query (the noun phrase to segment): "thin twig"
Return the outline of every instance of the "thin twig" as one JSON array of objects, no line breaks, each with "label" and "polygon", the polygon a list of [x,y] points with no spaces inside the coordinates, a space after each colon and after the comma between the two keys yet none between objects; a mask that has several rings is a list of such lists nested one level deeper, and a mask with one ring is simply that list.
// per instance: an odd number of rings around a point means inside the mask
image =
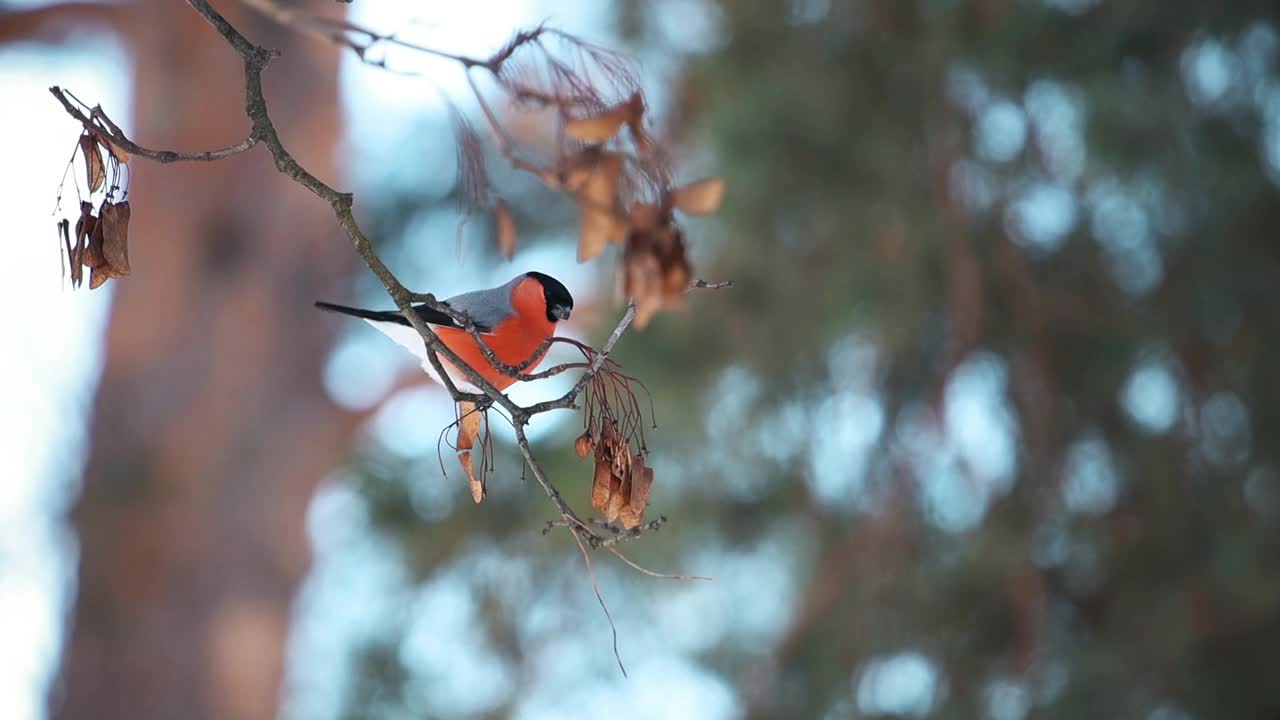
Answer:
[{"label": "thin twig", "polygon": [[713,282],[709,282],[704,279],[699,278],[690,285],[685,291],[688,292],[697,289],[705,289],[714,290],[725,289],[734,287],[734,281],[730,280]]},{"label": "thin twig", "polygon": [[678,580],[685,581],[697,580],[712,581],[711,577],[695,575],[669,574],[659,573],[643,567],[629,559],[613,546],[601,544],[603,547],[634,569],[646,575],[662,579]]},{"label": "thin twig", "polygon": [[629,529],[621,528],[605,521],[593,518],[588,521],[594,526],[606,531],[610,536],[600,542],[599,547],[608,547],[637,539],[645,535],[659,531],[668,521],[666,515],[661,515],[658,519],[650,521],[634,528]]},{"label": "thin twig", "polygon": [[[607,541],[601,543],[602,546],[629,566],[642,573],[656,578],[678,580],[701,580],[712,581],[710,577],[694,575],[684,575],[659,573],[643,567],[629,559]],[[568,527],[575,525],[587,529],[580,519],[573,518],[565,518],[563,526]],[[650,523],[651,529],[657,529],[661,524],[657,521]],[[639,531],[645,526],[634,529]],[[613,528],[606,523],[605,527]],[[661,519],[665,522],[665,516]]]},{"label": "thin twig", "polygon": [[[560,511],[562,516],[577,519],[581,523],[581,519],[568,503],[564,500],[557,487],[547,477],[541,465],[533,454],[528,441],[523,424],[513,422],[513,427],[516,434],[519,447],[527,465],[537,481],[552,502]],[[593,533],[587,531],[590,543],[594,546],[601,541],[599,537]],[[575,538],[579,531],[574,529]]]},{"label": "thin twig", "polygon": [[525,410],[530,416],[551,410],[572,407],[577,397],[590,380],[597,374],[608,358],[617,342],[636,317],[636,308],[635,303],[631,301],[627,306],[623,316],[607,340],[604,346],[597,354],[591,365],[570,390],[559,399],[537,403],[530,406]]},{"label": "thin twig", "polygon": [[603,610],[611,628],[614,654],[619,667],[624,677],[627,677],[627,672],[623,663],[618,649],[617,630],[608,608],[599,589],[589,553],[576,532],[572,534],[580,550],[586,564],[591,580],[592,586],[598,601]]},{"label": "thin twig", "polygon": [[[197,152],[180,152],[168,150],[156,150],[141,146],[130,140],[110,118],[98,106],[92,109],[90,115],[86,115],[69,100],[65,91],[57,85],[48,89],[59,101],[70,115],[81,123],[85,129],[99,138],[107,141],[130,154],[164,164],[183,161],[210,162],[233,156],[249,149],[257,143],[257,138],[251,135],[237,144],[216,150]],[[101,120],[101,124],[93,121]]]}]

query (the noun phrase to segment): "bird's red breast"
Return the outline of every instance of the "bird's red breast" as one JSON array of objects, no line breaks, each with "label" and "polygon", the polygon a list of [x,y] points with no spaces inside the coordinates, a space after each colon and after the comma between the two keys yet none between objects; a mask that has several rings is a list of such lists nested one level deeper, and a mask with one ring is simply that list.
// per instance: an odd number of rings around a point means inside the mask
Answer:
[{"label": "bird's red breast", "polygon": [[[528,276],[512,289],[511,303],[515,312],[496,326],[491,333],[482,336],[486,344],[500,361],[508,365],[520,365],[527,361],[554,332],[555,324],[547,317],[547,305],[543,288],[539,281]],[[517,380],[494,367],[486,358],[473,337],[464,330],[439,326],[436,331],[441,341],[497,389],[504,390]],[[545,355],[545,350],[531,366],[525,369],[525,373],[532,373]],[[455,378],[465,379],[466,373],[451,373]]]}]

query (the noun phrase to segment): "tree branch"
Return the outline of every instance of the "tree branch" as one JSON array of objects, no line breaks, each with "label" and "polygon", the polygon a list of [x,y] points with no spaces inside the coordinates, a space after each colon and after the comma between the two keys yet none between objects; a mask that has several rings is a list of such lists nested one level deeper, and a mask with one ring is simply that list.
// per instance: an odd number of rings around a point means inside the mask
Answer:
[{"label": "tree branch", "polygon": [[[519,408],[439,340],[435,334],[411,307],[412,294],[404,287],[379,258],[367,237],[359,227],[352,211],[353,195],[335,190],[302,167],[284,147],[270,118],[265,97],[262,92],[261,73],[275,53],[251,43],[205,0],[187,0],[189,4],[221,34],[243,59],[246,85],[245,100],[246,113],[254,125],[250,136],[265,145],[271,154],[278,171],[302,185],[329,204],[358,254],[377,277],[402,313],[424,340],[430,361],[445,382],[453,398],[458,401],[478,401],[477,395],[459,392],[443,368],[436,354],[441,354],[465,373],[469,381],[482,390],[484,395],[511,412],[517,412]],[[435,309],[443,310],[445,306],[432,298],[427,302]]]},{"label": "tree branch", "polygon": [[[479,408],[497,405],[510,416],[523,459],[563,519],[572,521],[565,525],[580,543],[605,548],[661,526],[656,521],[636,530],[620,532],[605,523],[610,536],[600,535],[578,516],[546,474],[531,449],[524,429],[535,414],[574,407],[578,397],[607,364],[614,347],[636,317],[636,305],[630,302],[602,349],[594,353],[579,343],[562,338],[549,338],[529,359],[515,366],[500,361],[469,318],[429,294],[416,294],[406,289],[380,259],[353,215],[353,194],[336,190],[303,168],[284,146],[272,122],[262,87],[262,73],[277,52],[257,45],[246,38],[206,0],[187,0],[188,4],[220,34],[242,59],[245,79],[244,111],[252,126],[247,139],[222,149],[192,153],[152,149],[134,143],[98,106],[91,109],[57,86],[49,90],[86,131],[133,155],[161,163],[220,160],[263,144],[271,155],[277,170],[328,203],[363,263],[376,275],[399,310],[422,339],[430,362],[455,401],[476,403]],[[572,388],[560,398],[523,407],[516,404],[446,345],[413,308],[414,301],[449,315],[474,338],[487,361],[509,377],[524,381],[540,379],[572,369],[584,369]],[[519,34],[508,46],[485,61],[444,53],[374,33],[341,20],[305,15],[279,7],[269,0],[245,0],[249,5],[290,27],[329,39],[362,54],[379,41],[397,44],[458,62],[466,69],[481,67],[496,75],[517,48],[548,31],[541,27]],[[556,341],[571,342],[581,349],[590,362],[568,363],[537,373],[526,373]],[[462,393],[444,367],[444,360],[459,370],[481,393]],[[732,282],[708,283],[699,279],[688,289],[732,287]],[[348,33],[365,36],[369,44],[362,46],[351,40]],[[519,166],[503,139],[504,153]],[[524,168],[539,174],[541,169],[531,166]]]},{"label": "tree branch", "polygon": [[[284,147],[270,119],[261,84],[261,72],[274,54],[251,43],[204,0],[188,0],[189,4],[208,21],[240,54],[244,62],[246,81],[246,113],[253,122],[252,136],[262,142],[272,154],[277,169],[328,202],[361,258],[380,280],[401,312],[424,340],[430,361],[456,402],[484,400],[472,394],[461,393],[443,367],[438,355],[442,355],[467,375],[468,380],[483,391],[483,395],[506,410],[511,415],[521,451],[531,471],[562,515],[578,517],[546,475],[530,448],[523,429],[534,413],[517,405],[497,389],[442,342],[411,306],[416,297],[434,309],[456,316],[456,311],[431,296],[415,296],[404,287],[379,258],[355,219],[352,210],[353,196],[349,193],[338,192],[302,168]],[[593,545],[597,537],[588,532],[584,534]],[[598,363],[589,372],[598,371]]]},{"label": "tree branch", "polygon": [[67,93],[58,86],[52,86],[50,91],[72,117],[79,121],[86,130],[134,156],[141,157],[164,164],[182,161],[194,161],[209,162],[232,156],[249,149],[257,143],[257,138],[251,135],[237,144],[216,150],[189,153],[166,150],[156,150],[141,146],[130,140],[123,132],[105,113],[100,107],[94,106],[87,115],[70,100]]}]

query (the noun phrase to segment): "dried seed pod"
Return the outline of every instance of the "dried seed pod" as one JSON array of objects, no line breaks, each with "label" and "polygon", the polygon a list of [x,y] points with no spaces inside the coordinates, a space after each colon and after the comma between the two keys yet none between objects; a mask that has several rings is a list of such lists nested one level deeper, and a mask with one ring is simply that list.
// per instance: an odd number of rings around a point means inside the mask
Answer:
[{"label": "dried seed pod", "polygon": [[505,259],[511,259],[515,251],[517,238],[517,229],[512,212],[504,200],[498,199],[495,211],[495,219],[498,247],[501,254]]},{"label": "dried seed pod", "polygon": [[724,180],[720,177],[710,177],[670,191],[670,198],[672,205],[684,212],[694,215],[710,214],[716,212],[722,204],[725,188]]},{"label": "dried seed pod", "polygon": [[638,90],[628,99],[593,116],[569,119],[565,124],[565,133],[575,139],[593,144],[604,143],[616,135],[623,125],[639,128],[645,108],[643,97]]},{"label": "dried seed pod", "polygon": [[616,210],[618,185],[625,159],[621,153],[605,151],[598,153],[598,158],[582,185],[579,194],[582,201],[603,210],[612,211]]},{"label": "dried seed pod", "polygon": [[594,443],[589,431],[584,433],[575,440],[574,446],[575,452],[579,458],[585,458],[594,450]]},{"label": "dried seed pod", "polygon": [[633,462],[633,468],[631,478],[631,486],[629,498],[629,508],[642,517],[650,496],[654,477],[654,470],[646,465],[642,456],[637,455]]},{"label": "dried seed pod", "polygon": [[128,275],[131,271],[128,255],[128,225],[131,213],[130,204],[126,201],[118,203],[105,202],[100,210],[98,225],[102,226],[103,238],[102,250],[106,261],[118,276]]},{"label": "dried seed pod", "polygon": [[487,492],[483,479],[478,478],[474,475],[472,454],[470,450],[466,450],[458,453],[460,463],[468,479],[469,488],[474,502],[477,504],[481,503],[486,496]]},{"label": "dried seed pod", "polygon": [[90,194],[96,192],[105,182],[105,165],[97,143],[94,137],[87,131],[79,137],[79,148],[86,166],[86,179]]},{"label": "dried seed pod", "polygon": [[[102,225],[92,213],[93,209],[90,203],[81,201],[81,215],[76,224],[76,235],[78,240],[83,237],[85,250],[81,259],[83,264],[90,268],[98,268],[106,263],[103,248],[104,239],[103,235],[104,229]],[[91,288],[96,286],[91,282]]]},{"label": "dried seed pod", "polygon": [[480,431],[481,419],[481,414],[474,403],[466,402],[460,402],[457,407],[459,418],[459,427],[456,445],[458,449],[458,456],[460,464],[466,474],[470,491],[474,502],[478,504],[482,501],[487,493],[483,478],[477,478],[474,471],[472,450],[475,445],[475,440]]},{"label": "dried seed pod", "polygon": [[655,228],[666,222],[662,210],[657,204],[637,202],[631,206],[628,213],[628,221],[631,227],[641,230],[645,230]]},{"label": "dried seed pod", "polygon": [[117,163],[122,164],[127,164],[129,157],[128,153],[113,142],[105,137],[99,136],[98,140],[107,150]]},{"label": "dried seed pod", "polygon": [[79,287],[83,282],[83,274],[84,260],[88,239],[84,236],[82,224],[78,223],[77,231],[74,244],[71,243],[67,230],[69,223],[61,224],[64,239],[67,243],[68,264],[72,286]]},{"label": "dried seed pod", "polygon": [[596,462],[592,485],[592,507],[598,511],[605,512],[609,505],[613,479],[610,463],[602,460]]},{"label": "dried seed pod", "polygon": [[584,207],[581,212],[579,241],[577,258],[579,262],[585,262],[599,255],[609,243],[611,239],[622,234],[619,230],[619,224],[612,214],[592,208]]},{"label": "dried seed pod", "polygon": [[685,251],[683,236],[677,228],[658,227],[647,230],[632,227],[619,271],[619,284],[624,294],[637,304],[636,326],[643,328],[657,311],[683,308],[684,292],[692,273]]},{"label": "dried seed pod", "polygon": [[629,446],[625,441],[621,441],[613,455],[612,468],[613,473],[620,477],[625,477],[629,474],[631,465],[631,455]]},{"label": "dried seed pod", "polygon": [[89,286],[91,290],[96,289],[105,283],[107,280],[120,277],[109,264],[105,263],[99,266],[93,267],[90,271],[90,279]]},{"label": "dried seed pod", "polygon": [[643,512],[636,512],[628,503],[621,506],[617,517],[625,529],[633,529],[639,527],[643,522]]},{"label": "dried seed pod", "polygon": [[617,520],[623,508],[628,505],[627,497],[630,491],[630,482],[628,477],[620,478],[616,475],[611,475],[611,490],[607,507],[605,511],[605,517],[608,522],[613,522]]},{"label": "dried seed pod", "polygon": [[582,181],[577,193],[581,214],[578,260],[584,262],[597,256],[611,240],[625,234],[625,225],[618,217],[618,186],[623,166],[623,155],[615,152],[601,152],[594,154],[598,157],[591,170]]}]

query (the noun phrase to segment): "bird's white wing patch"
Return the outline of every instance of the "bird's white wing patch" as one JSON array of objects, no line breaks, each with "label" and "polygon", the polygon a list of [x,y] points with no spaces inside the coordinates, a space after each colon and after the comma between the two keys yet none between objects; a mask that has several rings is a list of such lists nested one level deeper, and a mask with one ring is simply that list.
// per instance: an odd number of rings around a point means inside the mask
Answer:
[{"label": "bird's white wing patch", "polygon": [[[366,319],[367,323],[418,358],[423,369],[432,379],[442,387],[446,387],[428,359],[424,341],[414,328],[402,324]],[[478,393],[481,391],[466,379],[466,375],[444,357],[439,357],[441,363],[457,388],[463,392]]]}]

